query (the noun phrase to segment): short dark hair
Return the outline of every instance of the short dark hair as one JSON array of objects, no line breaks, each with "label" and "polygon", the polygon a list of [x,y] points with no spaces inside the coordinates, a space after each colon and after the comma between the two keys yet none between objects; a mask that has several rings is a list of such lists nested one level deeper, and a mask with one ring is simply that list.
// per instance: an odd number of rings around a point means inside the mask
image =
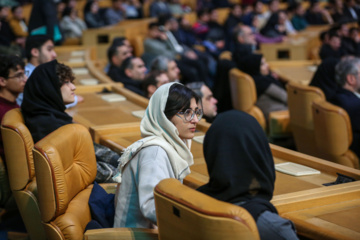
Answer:
[{"label": "short dark hair", "polygon": [[117,49],[120,45],[121,46],[125,45],[124,42],[126,39],[125,37],[118,37],[114,38],[112,43],[110,47],[108,48],[107,53],[108,60],[111,64],[112,60],[112,57],[117,54]]},{"label": "short dark hair", "polygon": [[62,17],[69,16],[70,16],[71,12],[72,12],[72,8],[67,6],[66,6],[63,11],[62,13]]},{"label": "short dark hair", "polygon": [[169,120],[176,114],[180,111],[190,108],[191,99],[194,98],[197,104],[200,102],[201,104],[201,100],[192,90],[185,86],[181,84],[175,83],[170,87],[167,101],[166,106],[164,112],[166,116]]},{"label": "short dark hair", "polygon": [[198,10],[196,14],[197,14],[197,18],[199,18],[206,14],[210,14],[210,9],[208,8],[204,8],[206,9],[202,9]]},{"label": "short dark hair", "polygon": [[31,35],[27,37],[25,45],[25,52],[26,58],[30,61],[32,57],[31,52],[31,50],[35,48],[39,50],[45,43],[46,42],[49,40],[53,41],[52,38],[46,35]]},{"label": "short dark hair", "polygon": [[150,30],[154,28],[158,28],[159,26],[160,25],[156,22],[152,22],[148,24],[148,30]]},{"label": "short dark hair", "polygon": [[157,81],[156,78],[162,74],[166,74],[165,73],[164,71],[155,70],[148,73],[145,78],[142,82],[142,87],[147,96],[148,95],[147,88],[151,85],[155,86],[157,85]]},{"label": "short dark hair", "polygon": [[19,56],[13,55],[0,55],[0,77],[6,78],[10,77],[9,76],[10,69],[13,69],[15,71],[17,70],[17,66],[20,66],[23,70],[24,68],[24,62]]},{"label": "short dark hair", "polygon": [[133,67],[132,60],[136,58],[136,57],[131,56],[131,57],[126,58],[122,63],[120,67],[121,71],[124,71],[124,73],[126,69],[132,69]]},{"label": "short dark hair", "polygon": [[68,79],[71,82],[73,82],[75,78],[73,73],[70,67],[61,63],[57,63],[56,68],[56,75],[58,76],[59,80],[60,88]]},{"label": "short dark hair", "polygon": [[205,85],[206,87],[205,83],[203,82],[194,82],[186,84],[186,87],[190,88],[193,91],[201,98],[203,97],[203,93],[201,91],[202,86],[204,86]]},{"label": "short dark hair", "polygon": [[14,13],[15,12],[17,8],[22,7],[21,5],[16,5],[11,8],[11,12]]}]

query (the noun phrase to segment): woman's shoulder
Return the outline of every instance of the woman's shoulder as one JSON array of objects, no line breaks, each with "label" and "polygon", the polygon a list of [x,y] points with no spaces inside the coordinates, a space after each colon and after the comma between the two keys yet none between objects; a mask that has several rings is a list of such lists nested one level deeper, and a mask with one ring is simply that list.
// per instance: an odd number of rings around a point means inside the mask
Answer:
[{"label": "woman's shoulder", "polygon": [[141,149],[140,153],[139,151],[140,156],[138,157],[150,156],[148,157],[153,157],[154,160],[159,157],[166,156],[167,159],[167,154],[165,150],[161,146],[157,145],[149,145],[151,146],[147,146]]}]

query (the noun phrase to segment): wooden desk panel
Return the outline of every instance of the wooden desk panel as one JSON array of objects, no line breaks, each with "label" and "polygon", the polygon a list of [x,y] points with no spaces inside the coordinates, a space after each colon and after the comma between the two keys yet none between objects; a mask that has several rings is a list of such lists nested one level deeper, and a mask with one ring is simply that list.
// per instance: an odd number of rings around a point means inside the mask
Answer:
[{"label": "wooden desk panel", "polygon": [[[276,172],[276,176],[274,196],[272,202],[278,210],[280,215],[291,220],[295,223],[299,235],[304,236],[310,239],[324,239],[328,240],[343,239],[347,239],[352,240],[359,239],[360,233],[360,181],[326,187],[321,184],[335,181],[337,172],[359,179],[360,179],[360,170],[354,169],[286,149],[270,144],[275,163],[279,163],[287,161],[298,163],[321,170],[321,174],[316,175],[296,177],[278,172]],[[95,141],[114,149],[120,151],[141,138],[140,133],[140,123],[132,123],[130,124],[120,124],[94,127],[90,129],[91,134]],[[191,149],[194,157],[194,165],[190,166],[191,172],[184,180],[184,184],[196,188],[208,182],[209,179],[206,166],[202,152],[202,144],[193,141]],[[203,135],[207,128],[200,124],[198,128],[200,131],[195,134],[198,136]]]},{"label": "wooden desk panel", "polygon": [[279,61],[272,61],[274,62],[269,62],[270,68],[272,71],[279,75],[280,78],[287,82],[294,82],[299,84],[308,85],[313,77],[317,68],[317,67],[314,63],[314,61],[289,61],[285,62]]},{"label": "wooden desk panel", "polygon": [[[82,124],[87,127],[119,123],[141,122],[141,119],[132,115],[132,112],[138,110],[145,110],[148,100],[129,91],[120,87],[116,88],[116,84],[113,85],[109,84],[102,84],[104,85],[88,86],[81,86],[77,88],[80,90],[75,92],[83,97],[84,97],[84,102],[78,103],[74,108],[67,109],[67,113],[72,116],[75,122]],[[100,98],[107,93],[99,93],[105,88],[111,92],[120,94],[127,98],[125,99],[127,100],[115,102],[108,102]]]},{"label": "wooden desk panel", "polygon": [[278,210],[280,215],[293,221],[296,226],[298,234],[313,239],[324,239],[328,240],[341,239],[349,239],[353,240],[360,239],[360,181],[326,187],[321,189],[290,194],[286,194],[281,197],[275,196],[272,202]]},{"label": "wooden desk panel", "polygon": [[[287,193],[292,193],[307,190],[321,188],[326,188],[322,184],[335,181],[337,177],[336,172],[360,179],[360,170],[353,169],[336,164],[320,159],[286,149],[277,146],[271,145],[271,147],[275,163],[290,162],[298,163],[321,170],[321,174],[306,176],[296,177],[281,173],[276,171],[276,178],[274,195],[279,195]],[[93,127],[91,130],[94,140],[112,148],[122,150],[137,140],[141,139],[140,132],[139,123],[134,123],[134,124]],[[205,161],[203,155],[203,145],[194,141],[193,140],[191,148],[194,158],[194,165],[190,167],[192,173],[184,179],[184,183],[193,187],[198,187],[208,182],[209,179]],[[204,134],[204,130],[203,130],[196,133],[196,137]]]},{"label": "wooden desk panel", "polygon": [[[326,26],[313,26],[309,27],[305,30],[300,32],[293,36],[288,36],[289,40],[281,43],[264,43],[260,45],[260,52],[263,54],[267,61],[286,60],[284,61],[293,60],[305,60],[309,59],[310,52],[315,46],[320,46],[319,37],[320,32],[330,27],[325,25]],[[285,56],[279,56],[283,54]]]}]

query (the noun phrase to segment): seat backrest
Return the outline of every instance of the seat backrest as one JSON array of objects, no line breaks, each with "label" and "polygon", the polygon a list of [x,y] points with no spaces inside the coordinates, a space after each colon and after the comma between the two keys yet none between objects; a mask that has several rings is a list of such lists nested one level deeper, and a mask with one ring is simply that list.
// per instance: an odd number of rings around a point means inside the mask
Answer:
[{"label": "seat backrest", "polygon": [[213,198],[181,184],[178,180],[170,178],[162,180],[155,188],[154,191],[159,238],[163,240],[175,240],[179,239],[196,240],[209,240],[214,239],[218,240],[225,239],[260,239],[255,221],[252,217],[245,209],[235,205],[217,200]]},{"label": "seat backrest", "polygon": [[317,151],[314,134],[314,127],[312,111],[311,107],[312,103],[315,99],[321,99],[325,100],[325,97],[321,89],[316,87],[302,85],[291,82],[287,84],[288,102],[288,107],[290,115],[290,126],[293,133],[295,144],[299,152],[305,153],[314,156],[318,156]]},{"label": "seat backrest", "polygon": [[92,186],[97,171],[95,155],[93,144],[90,134],[84,126],[77,124],[68,124],[51,133],[35,144],[33,151],[38,189],[40,211],[46,234],[48,239],[83,239],[83,234],[87,223],[91,220],[91,216],[88,202]]},{"label": "seat backrest", "polygon": [[37,198],[37,190],[33,158],[32,150],[34,143],[31,135],[28,129],[25,125],[23,117],[19,108],[8,111],[5,115],[4,115],[1,128],[3,140],[10,186],[11,189],[21,215],[28,233],[29,233],[31,239],[45,239],[45,233],[42,227],[40,215]]},{"label": "seat backrest", "polygon": [[314,101],[312,105],[312,111],[314,119],[314,130],[316,142],[318,149],[319,157],[337,163],[359,169],[359,159],[349,148],[352,142],[352,132],[351,123],[347,112],[343,109],[324,100],[319,99]]},{"label": "seat backrest", "polygon": [[236,68],[230,70],[229,76],[231,93],[232,102],[234,109],[246,112],[256,118],[257,120],[264,129],[266,129],[266,121],[264,115],[260,109],[256,106],[255,106],[257,99],[256,89],[254,81],[252,77]]}]

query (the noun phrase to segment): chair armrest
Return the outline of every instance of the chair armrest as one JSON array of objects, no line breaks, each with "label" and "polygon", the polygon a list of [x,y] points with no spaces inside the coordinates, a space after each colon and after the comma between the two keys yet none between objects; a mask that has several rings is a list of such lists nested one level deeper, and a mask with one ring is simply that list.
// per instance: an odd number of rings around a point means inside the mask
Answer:
[{"label": "chair armrest", "polygon": [[104,228],[106,229],[101,229],[87,230],[84,234],[84,240],[99,240],[116,239],[123,240],[127,239],[132,240],[130,239],[143,240],[157,240],[158,238],[158,230],[156,229],[151,229],[131,228]]}]

